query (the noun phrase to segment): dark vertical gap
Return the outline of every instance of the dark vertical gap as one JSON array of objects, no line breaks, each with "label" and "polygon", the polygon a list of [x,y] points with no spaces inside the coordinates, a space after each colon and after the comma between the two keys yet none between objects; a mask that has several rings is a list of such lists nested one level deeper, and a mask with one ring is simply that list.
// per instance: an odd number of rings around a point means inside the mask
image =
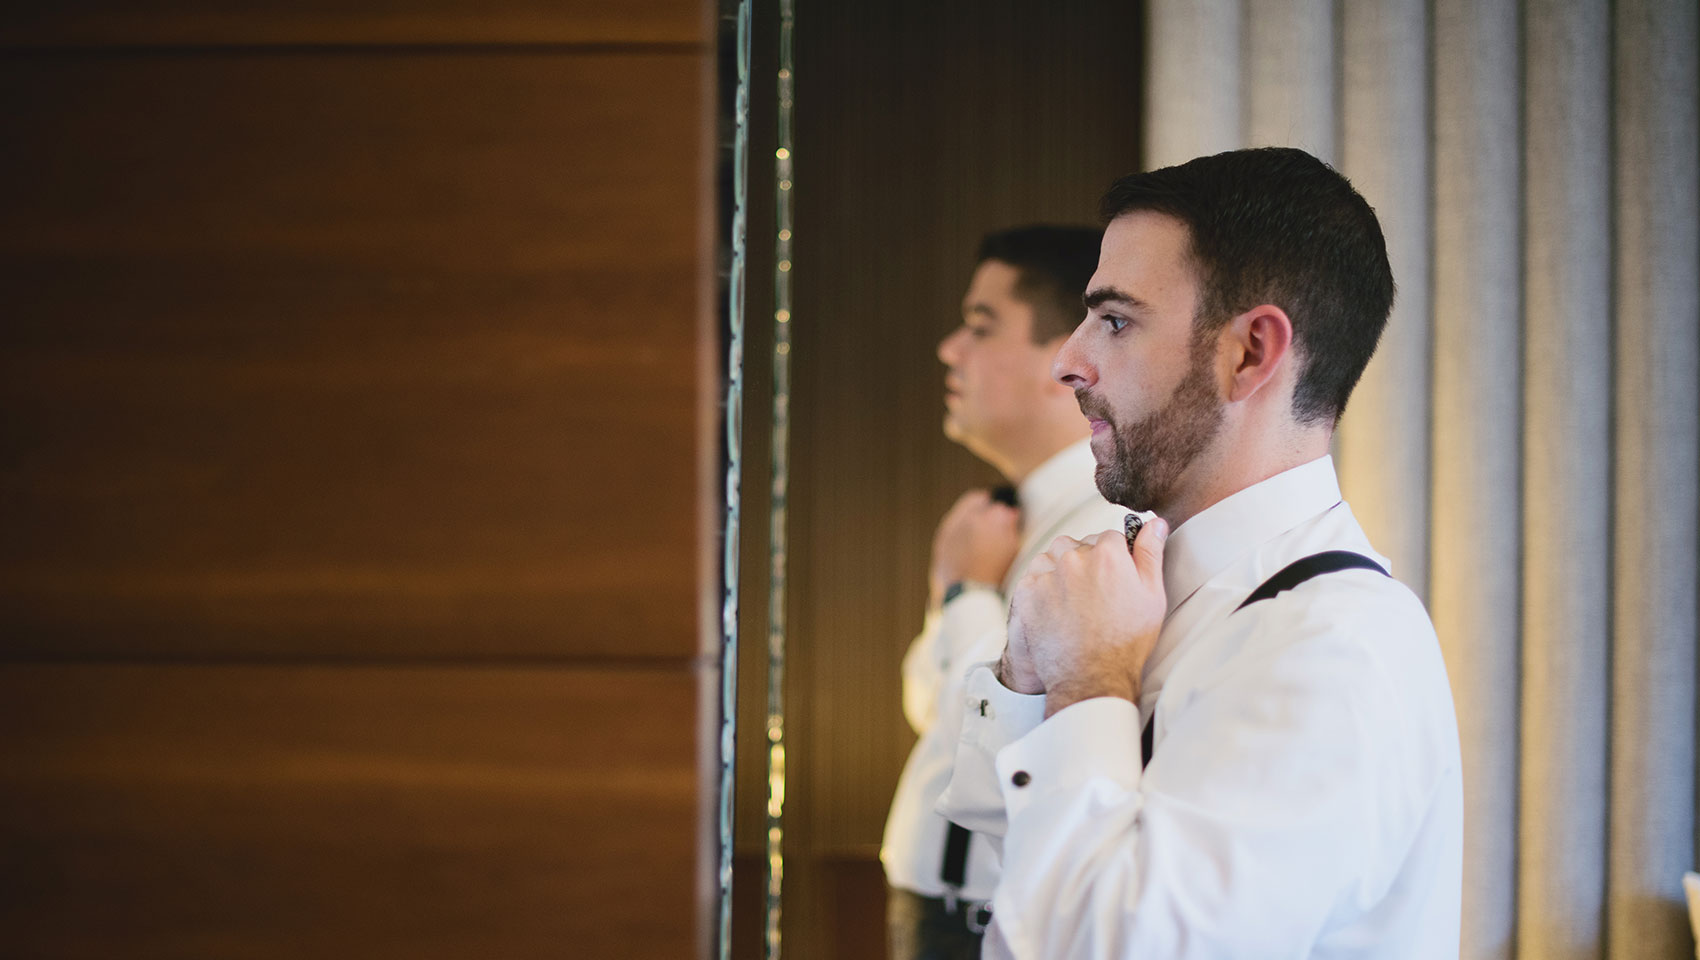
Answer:
[{"label": "dark vertical gap", "polygon": [[1251,138],[1253,107],[1251,91],[1254,82],[1250,68],[1254,61],[1254,47],[1251,5],[1241,0],[1237,17],[1238,87],[1237,95],[1239,108],[1238,127],[1235,148],[1267,145],[1251,143]]},{"label": "dark vertical gap", "polygon": [[1605,63],[1605,107],[1609,120],[1605,130],[1606,204],[1608,250],[1607,265],[1607,369],[1608,389],[1606,429],[1607,476],[1606,550],[1604,591],[1606,640],[1604,690],[1606,698],[1605,722],[1604,797],[1605,826],[1601,851],[1605,868],[1601,874],[1601,956],[1607,956],[1611,944],[1613,859],[1612,844],[1615,833],[1614,774],[1618,709],[1615,685],[1617,653],[1617,559],[1619,555],[1618,532],[1618,433],[1620,365],[1618,305],[1620,270],[1617,256],[1619,227],[1617,163],[1620,128],[1615,107],[1618,85],[1617,0],[1606,2],[1605,42],[1601,55]]},{"label": "dark vertical gap", "polygon": [[1528,29],[1526,0],[1518,0],[1516,34],[1518,101],[1516,126],[1518,133],[1517,238],[1519,339],[1518,356],[1517,429],[1518,447],[1516,463],[1519,510],[1516,519],[1517,590],[1516,597],[1516,682],[1513,694],[1515,718],[1513,798],[1512,927],[1509,954],[1513,957],[1519,956],[1522,893],[1523,781],[1524,673],[1527,661],[1524,631],[1526,622],[1528,493],[1527,484],[1527,425],[1529,362],[1528,349],[1529,338],[1528,301],[1528,166]]},{"label": "dark vertical gap", "polygon": [[1334,154],[1327,159],[1336,167],[1345,167],[1346,139],[1346,13],[1344,0],[1334,0]]},{"label": "dark vertical gap", "polygon": [[1425,281],[1429,295],[1428,338],[1428,356],[1424,384],[1429,423],[1426,439],[1425,461],[1428,474],[1423,488],[1424,500],[1423,514],[1427,519],[1428,530],[1424,542],[1426,599],[1431,602],[1435,582],[1434,509],[1434,482],[1437,469],[1436,450],[1435,389],[1439,357],[1436,238],[1439,214],[1438,195],[1436,55],[1437,45],[1436,0],[1425,0],[1425,141],[1428,206],[1427,235],[1424,242],[1427,274]]},{"label": "dark vertical gap", "polygon": [[[1333,103],[1333,151],[1327,162],[1338,170],[1343,169],[1346,138],[1345,108],[1346,68],[1346,31],[1344,3],[1350,0],[1334,0],[1332,7],[1333,17],[1333,58],[1332,67],[1334,78],[1332,93]],[[1330,440],[1330,454],[1337,469],[1340,462],[1340,437],[1337,428]]]}]

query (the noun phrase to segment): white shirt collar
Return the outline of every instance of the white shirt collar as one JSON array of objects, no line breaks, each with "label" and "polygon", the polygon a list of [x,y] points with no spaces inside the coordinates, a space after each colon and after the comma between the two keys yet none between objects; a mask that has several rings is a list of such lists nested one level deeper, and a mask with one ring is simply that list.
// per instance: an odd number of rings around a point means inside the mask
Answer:
[{"label": "white shirt collar", "polygon": [[1085,438],[1056,453],[1029,474],[1019,485],[1019,500],[1026,528],[1031,531],[1049,528],[1089,498],[1097,495],[1095,480],[1096,462],[1090,446],[1090,438]]},{"label": "white shirt collar", "polygon": [[1169,613],[1211,579],[1263,544],[1340,503],[1342,498],[1331,456],[1326,455],[1234,493],[1191,518],[1173,531],[1164,549],[1164,579]]}]

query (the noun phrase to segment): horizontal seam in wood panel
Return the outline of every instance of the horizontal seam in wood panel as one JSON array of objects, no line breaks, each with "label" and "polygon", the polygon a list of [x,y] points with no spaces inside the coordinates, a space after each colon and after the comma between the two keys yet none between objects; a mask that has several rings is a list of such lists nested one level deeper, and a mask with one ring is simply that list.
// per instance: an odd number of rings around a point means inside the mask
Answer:
[{"label": "horizontal seam in wood panel", "polygon": [[0,655],[0,667],[65,666],[182,667],[270,667],[287,668],[316,667],[337,668],[590,669],[667,672],[721,667],[719,653],[712,655],[681,657],[623,657],[556,655],[473,656],[461,655],[434,657],[427,655],[334,657],[330,656],[204,655],[108,656],[95,654],[58,656]]},{"label": "horizontal seam in wood panel", "polygon": [[480,42],[476,43],[382,42],[156,44],[91,43],[81,44],[0,44],[0,56],[17,57],[87,56],[129,57],[174,56],[263,56],[352,54],[429,55],[700,55],[710,52],[706,43],[675,41],[634,42]]}]

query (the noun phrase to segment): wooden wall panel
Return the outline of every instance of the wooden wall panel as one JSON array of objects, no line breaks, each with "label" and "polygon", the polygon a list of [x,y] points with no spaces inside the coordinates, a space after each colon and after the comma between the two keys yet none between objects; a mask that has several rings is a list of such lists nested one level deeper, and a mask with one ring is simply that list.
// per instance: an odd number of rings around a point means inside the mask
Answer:
[{"label": "wooden wall panel", "polygon": [[688,670],[13,665],[0,669],[0,931],[0,954],[10,957],[126,958],[358,956],[368,958],[678,957],[691,939],[695,795],[691,737],[695,686]]},{"label": "wooden wall panel", "polygon": [[703,47],[706,21],[705,6],[692,0],[648,0],[644,2],[610,3],[605,0],[501,0],[472,4],[455,0],[361,0],[355,4],[336,0],[267,0],[234,4],[203,0],[88,0],[74,3],[28,0],[10,5],[4,22],[0,22],[0,45],[143,45],[480,43],[499,44],[526,43],[672,43]]},{"label": "wooden wall panel", "polygon": [[714,401],[721,364],[712,331],[712,6],[691,0],[454,3],[103,1],[9,7],[0,40],[0,526],[0,955],[8,958],[557,957],[682,958],[704,950],[709,800],[701,765],[713,752],[715,669],[697,656],[710,632],[716,502],[699,477],[718,448]]},{"label": "wooden wall panel", "polygon": [[13,147],[0,155],[0,406],[0,616],[5,656],[686,656],[695,650],[694,462],[699,249],[701,57],[676,55],[565,55],[479,52],[75,56],[13,55],[0,65],[0,107]]}]

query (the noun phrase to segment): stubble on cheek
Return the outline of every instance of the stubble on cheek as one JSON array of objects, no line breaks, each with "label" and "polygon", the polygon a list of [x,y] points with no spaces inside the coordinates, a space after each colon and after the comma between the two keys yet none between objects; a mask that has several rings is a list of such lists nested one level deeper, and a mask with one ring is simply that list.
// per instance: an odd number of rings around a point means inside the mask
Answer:
[{"label": "stubble on cheek", "polygon": [[1108,500],[1136,511],[1155,510],[1160,511],[1176,498],[1181,475],[1215,438],[1223,418],[1223,409],[1212,382],[1209,351],[1195,342],[1187,373],[1161,408],[1136,422],[1121,427],[1106,416],[1099,417],[1111,424],[1112,459],[1098,464],[1095,478],[1101,494]]}]

